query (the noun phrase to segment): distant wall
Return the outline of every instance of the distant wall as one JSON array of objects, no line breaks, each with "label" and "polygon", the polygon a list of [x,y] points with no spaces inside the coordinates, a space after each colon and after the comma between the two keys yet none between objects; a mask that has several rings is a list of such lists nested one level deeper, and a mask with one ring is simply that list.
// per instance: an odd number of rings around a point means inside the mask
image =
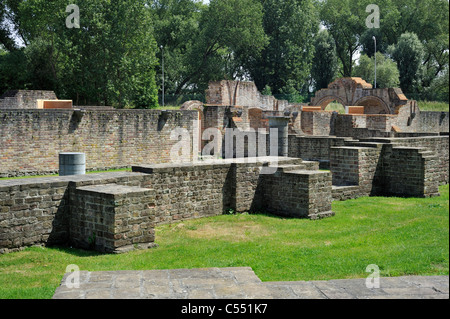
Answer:
[{"label": "distant wall", "polygon": [[56,94],[52,91],[26,90],[11,90],[3,94],[0,98],[0,109],[37,109],[37,100],[57,100]]},{"label": "distant wall", "polygon": [[259,92],[254,82],[229,81],[223,80],[224,81],[210,82],[208,90],[206,90],[206,104],[217,105],[239,106],[252,107],[256,107],[265,110],[283,110],[287,108],[289,104],[288,101],[282,100],[278,100],[273,96],[264,95]]},{"label": "distant wall", "polygon": [[72,110],[0,110],[0,177],[50,173],[58,171],[58,157],[60,152],[86,152],[86,166],[88,170],[116,168],[145,163],[162,163],[170,161],[170,149],[179,141],[170,139],[171,132],[178,127],[188,130],[192,139],[193,121],[198,119],[198,111],[173,111],[165,112],[153,110],[110,110],[77,112]]}]

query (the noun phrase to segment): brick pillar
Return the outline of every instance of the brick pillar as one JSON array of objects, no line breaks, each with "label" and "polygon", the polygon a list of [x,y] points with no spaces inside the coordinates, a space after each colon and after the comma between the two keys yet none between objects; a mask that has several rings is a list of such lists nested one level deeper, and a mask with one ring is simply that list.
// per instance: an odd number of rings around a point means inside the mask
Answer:
[{"label": "brick pillar", "polygon": [[288,142],[289,134],[289,125],[290,117],[281,116],[283,117],[274,116],[276,117],[269,117],[269,125],[270,129],[277,129],[278,131],[278,148],[279,150],[278,155],[284,157],[288,157],[288,148],[289,140]]}]

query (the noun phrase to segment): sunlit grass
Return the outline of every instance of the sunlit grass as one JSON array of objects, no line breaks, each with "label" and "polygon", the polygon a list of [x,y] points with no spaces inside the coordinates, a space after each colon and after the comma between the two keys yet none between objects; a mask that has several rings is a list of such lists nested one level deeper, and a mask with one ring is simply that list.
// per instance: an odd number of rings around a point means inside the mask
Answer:
[{"label": "sunlit grass", "polygon": [[77,264],[81,270],[96,271],[168,269],[222,267],[251,267],[263,281],[323,280],[367,277],[366,267],[373,263],[380,267],[382,276],[427,275],[449,275],[449,185],[440,187],[442,196],[428,199],[368,197],[333,203],[334,217],[317,221],[282,218],[264,214],[251,214],[229,215],[186,221],[176,224],[159,226],[156,230],[156,238],[159,248],[143,251],[137,251],[121,255],[107,255],[65,247],[47,248],[33,247],[20,252],[0,255],[0,298],[51,298],[60,282],[68,265]]}]

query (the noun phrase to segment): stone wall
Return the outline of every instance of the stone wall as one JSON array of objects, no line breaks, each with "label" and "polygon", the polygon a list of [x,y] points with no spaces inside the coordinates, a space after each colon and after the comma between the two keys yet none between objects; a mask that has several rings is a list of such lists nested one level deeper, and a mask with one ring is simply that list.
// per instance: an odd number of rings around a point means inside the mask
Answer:
[{"label": "stone wall", "polygon": [[448,136],[437,136],[433,137],[423,137],[395,139],[374,138],[358,141],[345,141],[346,146],[332,147],[330,151],[330,166],[333,176],[333,198],[338,199],[345,199],[362,196],[396,196],[431,197],[439,194],[438,187],[442,184],[447,184],[449,176],[448,159]]},{"label": "stone wall", "polygon": [[325,217],[333,216],[334,214],[331,209],[332,195],[332,184],[331,173],[323,171],[295,170],[284,171],[282,169],[273,175],[264,176],[264,206],[267,211],[275,214],[288,217],[318,219]]},{"label": "stone wall", "polygon": [[424,151],[428,151],[437,159],[434,163],[432,168],[436,173],[436,178],[440,184],[448,184],[449,178],[449,136],[420,136],[422,137],[399,138],[391,141],[395,146],[399,146],[422,149]]},{"label": "stone wall", "polygon": [[37,109],[37,100],[57,100],[56,94],[52,91],[25,90],[24,90],[12,90],[4,93],[0,98],[0,109]]},{"label": "stone wall", "polygon": [[74,189],[71,195],[70,234],[69,243],[76,247],[95,250],[108,253],[115,253],[132,249],[136,246],[145,245],[141,248],[148,248],[150,243],[155,241],[155,217],[153,208],[155,204],[155,195],[153,190],[136,187],[113,184],[101,185],[87,186]]},{"label": "stone wall", "polygon": [[45,243],[51,244],[65,242],[69,239],[68,229],[69,221],[69,208],[67,204],[69,199],[68,180],[64,179],[51,180],[49,179],[40,179],[39,181],[29,180],[22,180],[0,181],[0,253],[16,250],[22,247]]},{"label": "stone wall", "polygon": [[254,107],[266,110],[285,110],[288,106],[288,101],[278,100],[275,97],[263,95],[259,92],[254,82],[227,81],[223,80],[224,81],[210,82],[208,90],[206,90],[206,103],[211,105],[232,106]]},{"label": "stone wall", "polygon": [[322,111],[317,112],[302,112],[301,117],[301,128],[302,132],[308,135],[321,136],[327,136],[334,135],[334,124],[337,113]]},{"label": "stone wall", "polygon": [[[309,218],[331,217],[331,175],[327,172],[317,171],[317,167],[299,159],[283,158],[260,158],[256,161],[241,159],[179,164],[159,164],[133,167],[134,172],[109,173],[74,176],[0,181],[0,253],[18,250],[31,245],[62,244],[69,243],[75,247],[95,249],[102,252],[120,252],[139,247],[148,247],[154,244],[154,225],[218,215],[231,210],[237,212],[270,210],[277,214]],[[261,174],[261,168],[275,164],[274,173],[281,167],[282,171],[275,174]],[[284,185],[285,193],[275,185]]]},{"label": "stone wall", "polygon": [[380,188],[380,194],[387,194],[391,196],[405,196],[424,197],[439,196],[439,185],[435,167],[437,163],[437,157],[430,152],[419,148],[393,147],[386,152],[384,162],[384,187]]},{"label": "stone wall", "polygon": [[289,135],[289,157],[297,157],[307,161],[317,161],[321,163],[321,168],[328,169],[330,160],[330,150],[332,147],[345,146],[345,141],[349,138],[335,137],[331,136],[327,137],[323,136],[303,136]]},{"label": "stone wall", "polygon": [[171,132],[177,127],[188,130],[192,140],[193,121],[198,119],[198,111],[177,111],[133,110],[72,111],[68,110],[0,110],[0,157],[2,161],[0,167],[0,177],[58,173],[58,156],[60,152],[81,152],[86,153],[86,166],[88,170],[99,170],[126,167],[137,164],[146,163],[162,163],[170,161],[170,151],[179,140],[171,140]]},{"label": "stone wall", "polygon": [[358,196],[367,196],[375,194],[377,189],[378,181],[382,173],[380,169],[382,149],[380,144],[380,147],[357,147],[353,146],[339,147],[335,147],[331,148],[330,165],[330,169],[333,174],[333,185],[340,186],[359,186],[359,191]]}]

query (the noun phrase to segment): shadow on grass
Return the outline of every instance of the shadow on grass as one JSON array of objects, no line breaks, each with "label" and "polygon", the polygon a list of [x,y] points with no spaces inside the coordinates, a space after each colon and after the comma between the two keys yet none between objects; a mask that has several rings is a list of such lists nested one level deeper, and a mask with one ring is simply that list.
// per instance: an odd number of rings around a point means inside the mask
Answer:
[{"label": "shadow on grass", "polygon": [[86,250],[78,248],[68,247],[70,246],[58,245],[52,245],[50,246],[46,246],[46,249],[68,254],[77,257],[94,257],[112,255],[112,254],[103,253],[92,250]]}]

